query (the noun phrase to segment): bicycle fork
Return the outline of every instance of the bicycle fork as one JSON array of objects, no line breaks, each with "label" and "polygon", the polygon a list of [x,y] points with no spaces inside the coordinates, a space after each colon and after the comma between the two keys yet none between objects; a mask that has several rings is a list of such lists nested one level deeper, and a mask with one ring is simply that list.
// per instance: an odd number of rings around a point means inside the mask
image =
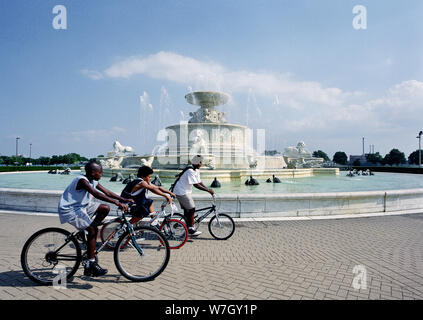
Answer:
[{"label": "bicycle fork", "polygon": [[131,242],[133,247],[137,250],[141,257],[143,257],[145,255],[142,249],[138,245],[136,241],[134,229],[133,229],[131,224],[128,222],[127,221],[127,226],[129,234],[129,235],[131,238]]},{"label": "bicycle fork", "polygon": [[216,219],[220,228],[222,228],[222,224],[220,223],[219,216],[217,212],[215,212]]}]

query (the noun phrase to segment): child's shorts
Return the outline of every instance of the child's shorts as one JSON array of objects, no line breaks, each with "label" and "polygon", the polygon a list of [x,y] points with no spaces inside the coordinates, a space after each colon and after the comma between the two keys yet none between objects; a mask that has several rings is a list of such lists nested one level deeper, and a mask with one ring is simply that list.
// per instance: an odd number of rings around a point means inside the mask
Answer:
[{"label": "child's shorts", "polygon": [[150,214],[150,210],[149,209],[151,205],[153,202],[153,200],[148,198],[143,199],[143,200],[135,202],[135,206],[132,206],[130,212],[130,214],[134,217],[142,218],[146,217]]},{"label": "child's shorts", "polygon": [[70,220],[67,222],[69,223],[77,229],[80,230],[84,230],[89,226],[90,226],[92,222],[92,218],[96,212],[100,204],[99,202],[91,201],[85,208],[74,211],[74,217]]}]

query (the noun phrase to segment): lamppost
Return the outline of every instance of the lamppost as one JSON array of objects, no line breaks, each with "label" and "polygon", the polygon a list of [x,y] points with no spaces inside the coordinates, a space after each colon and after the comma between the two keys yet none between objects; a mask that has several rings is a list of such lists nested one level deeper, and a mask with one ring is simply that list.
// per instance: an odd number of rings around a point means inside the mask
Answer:
[{"label": "lamppost", "polygon": [[16,140],[16,161],[15,163],[17,166],[18,162],[18,141],[20,138],[21,137],[17,137]]},{"label": "lamppost", "polygon": [[364,156],[365,155],[365,151],[364,147],[365,143],[365,139],[363,136],[362,141],[362,155]]},{"label": "lamppost", "polygon": [[30,158],[30,163],[32,163],[32,159],[31,161],[32,155],[32,143],[30,143],[30,153],[29,160]]},{"label": "lamppost", "polygon": [[415,137],[419,139],[419,168],[421,168],[421,137],[423,133],[423,131],[420,131],[417,137]]}]

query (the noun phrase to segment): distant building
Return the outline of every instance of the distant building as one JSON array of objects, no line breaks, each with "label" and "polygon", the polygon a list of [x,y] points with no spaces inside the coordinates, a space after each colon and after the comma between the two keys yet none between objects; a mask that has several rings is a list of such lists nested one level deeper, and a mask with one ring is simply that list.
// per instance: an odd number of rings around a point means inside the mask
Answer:
[{"label": "distant building", "polygon": [[363,166],[372,165],[371,163],[367,162],[367,158],[365,157],[369,154],[365,154],[363,155],[352,155],[348,156],[350,157],[349,161],[349,165],[352,165],[357,159],[360,160],[360,165]]}]

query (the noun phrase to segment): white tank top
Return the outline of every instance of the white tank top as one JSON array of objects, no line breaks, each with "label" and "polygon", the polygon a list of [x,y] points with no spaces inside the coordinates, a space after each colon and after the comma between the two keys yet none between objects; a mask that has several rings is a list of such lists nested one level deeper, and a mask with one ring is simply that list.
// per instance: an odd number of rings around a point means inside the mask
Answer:
[{"label": "white tank top", "polygon": [[88,205],[90,201],[93,196],[89,192],[84,189],[77,190],[76,188],[79,180],[84,179],[95,189],[98,185],[98,181],[94,180],[90,182],[87,177],[81,175],[73,180],[69,186],[65,190],[60,199],[58,207],[58,212],[60,217],[61,223],[67,222],[74,217],[74,212],[78,210],[84,209]]}]

